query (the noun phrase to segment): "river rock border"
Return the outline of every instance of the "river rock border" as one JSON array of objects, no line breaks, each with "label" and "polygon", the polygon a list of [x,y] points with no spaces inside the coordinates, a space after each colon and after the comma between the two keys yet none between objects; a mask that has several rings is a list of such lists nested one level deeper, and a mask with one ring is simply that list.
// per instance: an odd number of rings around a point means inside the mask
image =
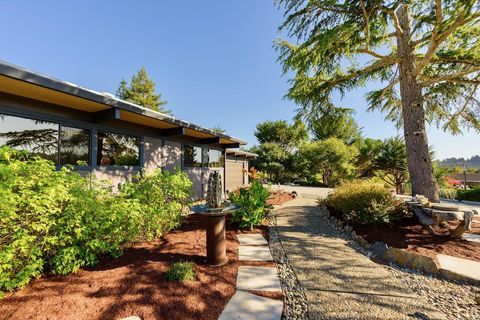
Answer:
[{"label": "river rock border", "polygon": [[379,259],[402,266],[430,274],[436,275],[452,281],[459,281],[479,286],[479,282],[471,278],[450,272],[446,272],[440,268],[439,262],[434,258],[402,249],[391,247],[389,248],[384,242],[377,242],[373,244],[369,244],[363,237],[356,234],[352,226],[348,225],[346,222],[331,215],[327,207],[323,206],[322,215],[326,215],[333,225],[344,232],[348,238],[354,241],[364,250],[360,250],[369,257]]},{"label": "river rock border", "polygon": [[267,216],[269,224],[269,243],[272,255],[276,263],[280,281],[284,295],[284,311],[281,319],[294,320],[308,319],[308,305],[305,293],[303,288],[299,282],[295,273],[289,262],[278,235],[277,225],[275,216],[272,213]]}]

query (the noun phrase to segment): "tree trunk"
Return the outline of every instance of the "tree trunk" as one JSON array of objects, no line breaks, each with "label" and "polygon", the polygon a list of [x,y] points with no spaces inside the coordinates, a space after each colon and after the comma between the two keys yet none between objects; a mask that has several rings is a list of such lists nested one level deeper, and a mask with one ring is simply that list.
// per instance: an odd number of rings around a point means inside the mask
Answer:
[{"label": "tree trunk", "polygon": [[407,5],[401,5],[397,11],[400,27],[403,31],[403,35],[397,34],[397,55],[399,59],[399,78],[402,107],[404,134],[406,146],[408,167],[412,189],[412,195],[425,195],[430,201],[439,202],[438,187],[433,174],[433,169],[428,146],[428,141],[425,128],[425,114],[423,106],[423,102],[422,89],[413,73],[415,66],[414,46],[410,43],[410,19]]}]

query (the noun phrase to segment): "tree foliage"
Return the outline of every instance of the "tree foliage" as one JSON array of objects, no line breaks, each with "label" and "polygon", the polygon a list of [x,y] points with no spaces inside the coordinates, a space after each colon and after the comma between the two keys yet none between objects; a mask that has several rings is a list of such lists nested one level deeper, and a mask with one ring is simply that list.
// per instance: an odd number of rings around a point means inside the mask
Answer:
[{"label": "tree foliage", "polygon": [[330,138],[320,141],[315,141],[302,145],[299,151],[300,160],[299,165],[303,166],[312,175],[317,174],[321,175],[323,184],[329,187],[332,187],[339,183],[342,179],[351,177],[355,172],[355,160],[358,155],[358,149],[354,146],[347,146],[341,139],[335,138]]},{"label": "tree foliage", "polygon": [[260,144],[269,143],[275,143],[284,148],[290,149],[298,145],[302,141],[306,139],[308,134],[305,125],[301,121],[297,121],[291,125],[285,120],[280,120],[278,121],[266,121],[258,124],[254,133],[255,136]]},{"label": "tree foliage", "polygon": [[310,130],[315,140],[324,140],[333,137],[340,139],[349,145],[360,142],[362,138],[360,129],[352,114],[354,112],[350,109],[335,108],[328,113],[323,113],[316,117],[310,118]]},{"label": "tree foliage", "polygon": [[381,173],[377,174],[387,183],[395,187],[397,194],[404,194],[404,185],[408,177],[407,160],[405,142],[400,137],[393,137],[385,140],[380,146],[379,151],[374,160],[374,166]]},{"label": "tree foliage", "polygon": [[116,93],[116,96],[121,99],[127,101],[137,104],[143,107],[167,114],[172,114],[172,112],[163,107],[167,102],[161,99],[161,95],[155,92],[155,84],[149,77],[145,68],[143,67],[136,73],[138,74],[132,76],[129,85],[123,78],[121,81]]},{"label": "tree foliage", "polygon": [[300,106],[300,116],[311,117],[323,113],[328,114],[334,107],[331,101],[332,94],[338,93],[343,97],[349,90],[374,82],[381,88],[366,94],[370,110],[377,109],[386,113],[386,117],[403,126],[413,193],[421,192],[434,201],[438,200],[438,193],[428,152],[428,140],[426,136],[425,120],[455,134],[467,126],[480,132],[480,101],[477,96],[480,82],[480,2],[476,0],[406,0],[352,0],[342,1],[320,0],[277,0],[278,5],[284,8],[286,18],[281,28],[297,43],[292,43],[287,40],[279,40],[277,44],[285,73],[293,71],[292,87],[286,95]]}]

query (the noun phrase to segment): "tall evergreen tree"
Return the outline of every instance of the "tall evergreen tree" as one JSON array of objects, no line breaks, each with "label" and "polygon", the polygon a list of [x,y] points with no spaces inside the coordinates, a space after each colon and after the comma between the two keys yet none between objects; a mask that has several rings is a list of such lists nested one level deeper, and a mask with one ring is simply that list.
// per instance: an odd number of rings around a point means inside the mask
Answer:
[{"label": "tall evergreen tree", "polygon": [[438,201],[438,189],[433,173],[425,126],[427,120],[453,133],[459,133],[462,127],[471,127],[480,132],[480,103],[477,92],[480,82],[480,0],[277,0],[278,5],[285,8],[286,22],[280,27],[297,41],[295,45],[285,40],[279,41],[280,58],[285,72],[292,70],[295,74],[288,97],[299,104],[303,114],[322,112],[332,107],[331,94],[337,92],[343,95],[349,90],[363,86],[369,81],[379,81],[385,86],[366,95],[370,108],[385,111],[389,119],[394,119],[403,125],[409,173],[414,194],[423,194],[433,201]]},{"label": "tall evergreen tree", "polygon": [[128,101],[153,110],[171,115],[171,111],[162,107],[168,102],[162,100],[161,95],[155,92],[155,84],[148,76],[146,69],[143,66],[137,73],[131,77],[130,86],[123,78],[120,82],[119,88],[117,89],[116,96],[123,100]]}]

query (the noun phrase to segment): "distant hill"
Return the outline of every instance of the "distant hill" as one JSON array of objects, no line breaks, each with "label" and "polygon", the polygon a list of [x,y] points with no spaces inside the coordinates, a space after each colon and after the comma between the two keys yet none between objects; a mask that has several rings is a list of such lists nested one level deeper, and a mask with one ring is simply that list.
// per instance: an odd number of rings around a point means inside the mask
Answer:
[{"label": "distant hill", "polygon": [[464,163],[466,162],[469,169],[474,168],[480,168],[480,155],[476,155],[468,159],[462,158],[455,158],[455,157],[442,160],[439,161],[439,165],[443,167],[457,167],[455,166],[463,167]]}]

